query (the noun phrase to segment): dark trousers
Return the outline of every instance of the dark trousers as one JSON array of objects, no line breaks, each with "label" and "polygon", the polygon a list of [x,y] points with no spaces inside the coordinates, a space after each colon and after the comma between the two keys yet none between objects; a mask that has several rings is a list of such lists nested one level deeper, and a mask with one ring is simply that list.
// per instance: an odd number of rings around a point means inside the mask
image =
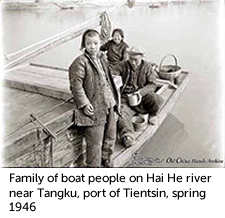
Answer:
[{"label": "dark trousers", "polygon": [[114,147],[116,139],[116,122],[117,116],[115,110],[114,112],[114,108],[110,108],[107,116],[107,120],[106,123],[103,123],[99,125],[94,126],[82,127],[83,129],[83,133],[86,140],[86,146],[87,144],[86,153],[86,161],[87,167],[100,167],[101,165],[102,159],[107,159],[111,160],[112,155],[114,150]]},{"label": "dark trousers", "polygon": [[144,114],[148,114],[152,116],[156,115],[163,103],[163,98],[159,95],[155,93],[149,93],[142,97],[142,99],[141,103],[137,106],[133,107],[129,106],[128,99],[126,96],[122,96],[121,103],[121,109],[120,107],[121,113],[121,117],[119,117],[118,124],[118,129],[121,140],[122,139],[127,136],[132,137],[130,138],[135,139],[134,136],[134,128],[132,122],[132,118],[135,114],[139,113]]}]

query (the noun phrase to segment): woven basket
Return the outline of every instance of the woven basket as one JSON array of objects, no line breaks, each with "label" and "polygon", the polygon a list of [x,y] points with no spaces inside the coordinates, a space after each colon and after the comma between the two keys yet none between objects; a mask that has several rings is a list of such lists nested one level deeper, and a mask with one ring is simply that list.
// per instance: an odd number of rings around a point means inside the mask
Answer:
[{"label": "woven basket", "polygon": [[[158,69],[158,72],[159,76],[163,79],[172,80],[179,76],[181,72],[181,67],[177,65],[177,59],[174,55],[170,54],[166,55],[161,61]],[[173,57],[175,61],[175,65],[162,65],[162,64],[165,59],[166,58],[170,56]]]}]

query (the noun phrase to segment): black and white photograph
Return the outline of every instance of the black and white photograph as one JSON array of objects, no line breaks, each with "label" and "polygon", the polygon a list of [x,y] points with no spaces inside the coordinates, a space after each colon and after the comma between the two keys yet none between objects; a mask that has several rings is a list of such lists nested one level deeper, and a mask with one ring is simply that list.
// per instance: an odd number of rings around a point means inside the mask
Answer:
[{"label": "black and white photograph", "polygon": [[224,9],[224,1],[215,0],[65,0],[1,0],[2,63],[2,119],[1,123],[3,135],[1,147],[2,167],[25,168],[63,168],[167,168],[224,168]]}]

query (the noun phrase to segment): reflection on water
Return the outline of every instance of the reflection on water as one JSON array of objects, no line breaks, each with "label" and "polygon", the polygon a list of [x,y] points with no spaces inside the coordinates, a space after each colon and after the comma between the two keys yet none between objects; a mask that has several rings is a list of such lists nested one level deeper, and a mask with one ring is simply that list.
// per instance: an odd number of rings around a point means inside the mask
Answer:
[{"label": "reflection on water", "polygon": [[[176,152],[180,149],[181,145],[186,141],[188,137],[188,133],[186,132],[184,124],[179,121],[176,117],[169,113],[165,120],[162,124],[159,129],[150,140],[146,143],[147,145],[146,147],[139,152],[139,161],[134,162],[129,165],[131,166],[146,167],[149,165],[153,167],[157,167],[161,166],[165,167],[169,164],[165,164],[164,160],[169,157],[175,157]],[[162,161],[157,162],[158,161],[151,163],[150,161],[150,163],[146,161],[140,161],[141,156],[142,157],[150,158],[153,159],[158,158]]]},{"label": "reflection on water", "polygon": [[[221,123],[222,103],[221,95],[222,87],[222,76],[221,67],[223,63],[220,59],[220,47],[218,37],[218,4],[213,2],[205,4],[188,4],[163,6],[157,9],[151,9],[147,7],[135,7],[131,9],[123,7],[109,15],[114,27],[119,27],[123,29],[125,33],[125,41],[132,45],[138,45],[144,47],[147,51],[147,58],[158,64],[164,55],[172,53],[177,56],[179,64],[182,68],[189,69],[192,73],[192,78],[190,83],[165,121],[159,130],[146,147],[140,154],[146,156],[150,156],[154,155],[164,157],[171,156],[175,157],[196,158],[222,158],[223,151]],[[34,12],[24,11],[12,11],[3,13],[4,45],[4,49],[6,54],[10,53],[72,27],[93,17],[99,12],[103,10],[102,8],[87,8],[83,10],[49,11],[38,11]],[[33,62],[52,65],[67,68],[72,61],[79,53],[80,37],[32,60]],[[169,58],[167,62],[173,62]],[[198,166],[193,164],[189,166]]]},{"label": "reflection on water", "polygon": [[165,120],[153,137],[147,142],[145,147],[137,154],[133,154],[132,160],[129,167],[217,167],[221,166],[222,158],[211,156],[210,155],[208,150],[201,150],[201,153],[195,152],[198,150],[198,146],[193,144],[188,146],[186,142],[190,140],[184,124],[174,116],[172,114],[168,114],[167,118]]},{"label": "reflection on water", "polygon": [[153,138],[149,140],[149,145],[151,146],[147,146],[141,151],[141,155],[153,154],[158,157],[162,157],[162,155],[167,156],[173,156],[179,148],[182,143],[188,138],[188,133],[186,132],[184,124],[179,121],[176,117],[169,113],[167,117],[156,133]]}]

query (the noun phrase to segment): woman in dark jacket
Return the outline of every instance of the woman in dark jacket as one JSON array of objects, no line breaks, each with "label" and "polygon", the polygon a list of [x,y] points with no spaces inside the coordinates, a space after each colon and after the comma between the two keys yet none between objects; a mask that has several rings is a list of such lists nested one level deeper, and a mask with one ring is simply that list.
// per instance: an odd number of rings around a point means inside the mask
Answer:
[{"label": "woman in dark jacket", "polygon": [[127,60],[129,57],[127,53],[128,44],[125,42],[124,41],[124,34],[122,30],[120,29],[114,29],[112,35],[112,40],[109,41],[101,46],[100,50],[103,51],[107,51],[107,57],[109,62],[110,68],[114,66],[124,60]]}]

